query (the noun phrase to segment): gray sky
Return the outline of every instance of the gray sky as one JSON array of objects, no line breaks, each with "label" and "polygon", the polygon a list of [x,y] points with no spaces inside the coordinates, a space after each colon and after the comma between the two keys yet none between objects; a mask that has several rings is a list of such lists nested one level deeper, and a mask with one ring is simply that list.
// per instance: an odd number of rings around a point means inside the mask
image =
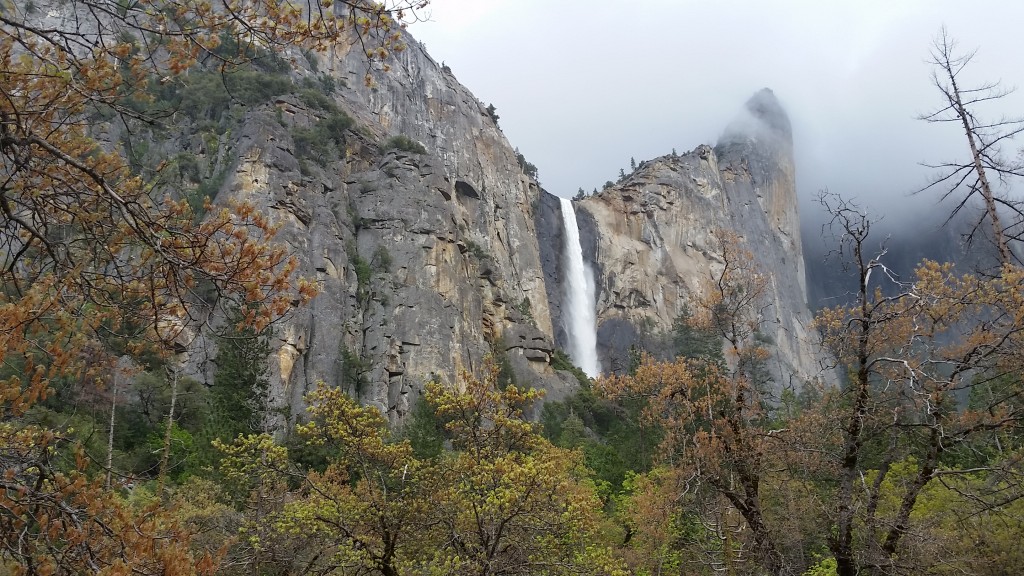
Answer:
[{"label": "gray sky", "polygon": [[[550,192],[571,197],[581,185],[588,191],[616,178],[621,167],[676,150],[681,153],[714,141],[750,95],[762,87],[771,87],[788,111],[794,126],[799,190],[804,203],[820,188],[862,198],[881,212],[879,197],[886,200],[892,218],[896,200],[925,183],[929,172],[917,163],[964,157],[962,137],[953,126],[928,125],[913,118],[939,105],[926,62],[931,41],[944,23],[963,49],[979,49],[968,79],[1001,80],[1008,86],[1024,86],[1024,32],[1024,1],[907,0],[810,1],[732,0],[608,2],[601,0],[432,0],[428,20],[410,27],[435,59],[449,64],[457,78],[486,103],[495,104],[505,135],[539,168],[541,182]],[[1024,113],[1024,92],[1015,93],[1001,104],[1003,114]],[[904,202],[898,210],[914,210]]]}]

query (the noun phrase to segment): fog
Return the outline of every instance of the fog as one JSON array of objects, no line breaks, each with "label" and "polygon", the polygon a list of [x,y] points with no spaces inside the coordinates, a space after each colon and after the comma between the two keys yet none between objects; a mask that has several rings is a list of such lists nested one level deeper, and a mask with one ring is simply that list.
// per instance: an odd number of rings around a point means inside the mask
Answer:
[{"label": "fog", "polygon": [[[930,81],[929,47],[943,24],[964,50],[979,49],[963,78],[969,83],[1001,79],[1006,86],[1024,85],[1024,70],[1017,60],[1024,51],[1024,35],[1017,30],[1024,19],[1024,3],[931,0],[867,1],[844,3],[814,1],[604,2],[566,0],[434,0],[424,13],[430,20],[409,27],[437,61],[443,61],[483,102],[495,104],[505,134],[539,170],[541,182],[550,192],[570,197],[581,187],[589,191],[618,176],[619,168],[676,150],[681,153],[716,140],[754,91],[769,86],[787,109],[793,126],[799,193],[806,235],[817,226],[812,198],[822,188],[855,198],[892,223],[909,216],[916,219],[935,202],[936,194],[907,197],[926,183],[930,173],[918,164],[966,157],[962,134],[952,125],[929,125],[914,118],[939,106],[941,97]],[[1024,95],[1016,93],[984,111],[992,117],[1024,110]]]}]

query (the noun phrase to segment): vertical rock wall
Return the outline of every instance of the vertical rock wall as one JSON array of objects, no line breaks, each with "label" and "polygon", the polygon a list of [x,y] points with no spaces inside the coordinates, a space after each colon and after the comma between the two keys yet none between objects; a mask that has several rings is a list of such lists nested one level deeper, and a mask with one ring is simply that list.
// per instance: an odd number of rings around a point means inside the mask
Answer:
[{"label": "vertical rock wall", "polygon": [[763,313],[764,327],[775,346],[772,368],[777,384],[797,385],[820,375],[819,354],[809,325],[812,318],[807,307],[789,120],[771,92],[763,89],[750,100],[740,118],[726,130],[717,147],[701,146],[686,154],[664,156],[645,162],[619,183],[581,202],[581,209],[591,215],[596,246],[592,257],[600,272],[598,282],[599,343],[605,366],[622,370],[628,366],[627,350],[632,343],[669,331],[675,318],[702,288],[702,282],[721,268],[714,231],[722,229],[737,233],[771,280],[768,307]]},{"label": "vertical rock wall", "polygon": [[[407,37],[408,48],[396,55],[389,72],[374,73],[375,86],[363,83],[368,64],[359,52],[346,45],[319,59],[319,70],[298,70],[296,76],[326,73],[340,83],[333,101],[357,123],[346,136],[345,153],[337,158],[300,161],[294,141],[295,128],[312,126],[326,114],[292,95],[249,111],[236,148],[239,159],[220,202],[230,198],[252,201],[282,226],[277,238],[300,260],[300,273],[319,282],[322,291],[308,308],[296,309],[274,329],[270,392],[281,413],[297,415],[303,410],[303,396],[320,380],[347,388],[363,402],[376,405],[396,423],[403,419],[430,378],[453,379],[460,368],[479,370],[487,353],[506,356],[521,384],[548,388],[554,398],[566,394],[572,383],[547,365],[554,342],[534,215],[541,194],[536,182],[524,175],[511,146],[479,101],[422,50],[418,43]],[[425,147],[425,154],[387,149],[388,138],[403,134]],[[209,362],[195,369],[213,371]]]}]

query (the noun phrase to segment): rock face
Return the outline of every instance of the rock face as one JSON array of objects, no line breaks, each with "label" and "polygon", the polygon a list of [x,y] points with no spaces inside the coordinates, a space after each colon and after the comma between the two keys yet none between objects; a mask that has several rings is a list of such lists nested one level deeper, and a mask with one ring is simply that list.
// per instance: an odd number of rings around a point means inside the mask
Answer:
[{"label": "rock face", "polygon": [[[763,313],[764,326],[775,346],[773,373],[779,385],[798,384],[820,375],[818,356],[809,327],[811,316],[807,306],[789,120],[770,90],[764,89],[751,98],[741,116],[726,130],[716,147],[700,146],[688,154],[663,156],[643,163],[621,182],[579,202],[584,254],[597,271],[598,339],[603,366],[621,370],[628,366],[627,348],[648,334],[668,332],[677,316],[701,289],[703,282],[722,267],[715,230],[734,231],[771,279],[768,307]],[[556,334],[556,343],[564,345],[561,334]]]},{"label": "rock face", "polygon": [[[512,148],[480,102],[409,38],[407,49],[396,55],[389,72],[375,75],[376,86],[365,87],[366,59],[345,45],[320,60],[319,68],[344,85],[334,93],[334,103],[355,120],[355,128],[346,135],[344,154],[337,158],[301,159],[295,140],[296,129],[312,126],[326,114],[292,95],[280,96],[275,104],[250,109],[235,147],[238,161],[217,202],[238,198],[254,203],[282,225],[277,237],[300,260],[300,274],[319,282],[321,291],[308,308],[296,309],[275,327],[270,382],[273,401],[284,413],[300,413],[303,395],[321,381],[346,387],[364,403],[376,405],[395,422],[402,420],[429,378],[452,379],[459,369],[478,370],[488,353],[504,354],[522,383],[546,388],[555,399],[569,393],[574,380],[549,368],[554,344],[533,212],[541,192],[534,180],[524,175]],[[383,144],[400,134],[425,147],[425,153],[389,149]],[[193,367],[198,372],[215,370],[210,362]],[[296,73],[316,77],[311,69]]]},{"label": "rock face", "polygon": [[[168,191],[201,207],[207,194],[219,205],[238,199],[252,203],[280,228],[275,241],[285,244],[299,261],[299,274],[320,284],[320,294],[308,307],[296,308],[273,328],[269,402],[277,415],[297,416],[304,410],[303,396],[320,381],[345,388],[363,403],[375,405],[395,423],[404,419],[429,378],[453,379],[460,369],[479,370],[487,354],[497,355],[522,384],[547,389],[549,399],[559,399],[575,390],[575,377],[550,367],[555,346],[566,347],[561,267],[564,234],[559,202],[523,171],[525,163],[499,130],[495,116],[409,35],[399,31],[406,45],[367,86],[368,62],[361,42],[340,44],[327,54],[260,54],[244,91],[226,97],[215,92],[228,84],[219,71],[213,82],[171,83],[159,96],[170,98],[166,126],[139,126],[130,136],[145,147],[132,151],[136,162],[176,168],[179,178]],[[713,254],[715,229],[733,229],[772,274],[772,297],[766,320],[773,328],[779,377],[809,378],[818,372],[809,337],[789,122],[770,90],[756,94],[716,147],[701,146],[689,154],[664,156],[647,162],[617,185],[581,203],[577,215],[584,255],[597,273],[599,340],[605,368],[624,369],[624,350],[652,331],[666,331],[718,262]],[[184,344],[187,370],[202,381],[213,382],[216,344],[199,331]],[[76,5],[47,2],[39,26],[71,26],[85,16]],[[94,128],[101,143],[113,150],[127,135],[123,123],[102,121]],[[98,31],[81,25],[76,30],[86,36]],[[201,101],[223,99],[218,108]]]},{"label": "rock face", "polygon": [[[562,399],[578,385],[571,375],[550,368],[555,345],[565,346],[566,335],[560,320],[562,220],[558,201],[525,175],[515,152],[483,105],[408,36],[408,48],[395,56],[389,72],[375,75],[375,86],[365,86],[366,61],[360,52],[344,45],[305,68],[301,54],[292,58],[294,80],[325,74],[343,86],[332,94],[330,106],[313,106],[299,91],[277,97],[275,102],[248,108],[227,154],[201,139],[187,146],[204,164],[214,152],[227,174],[216,202],[238,199],[253,202],[281,227],[276,240],[285,243],[300,262],[300,274],[319,282],[322,291],[309,307],[297,308],[274,328],[270,369],[271,403],[279,414],[297,416],[304,409],[303,396],[320,381],[344,387],[363,403],[377,406],[396,424],[406,416],[429,378],[453,379],[459,369],[478,370],[488,353],[504,357],[521,384],[546,388],[549,399]],[[773,312],[778,317],[776,339],[787,374],[813,373],[813,356],[806,347],[806,312],[788,123],[769,91],[752,99],[748,120],[731,128],[716,149],[703,146],[688,155],[653,159],[616,187],[583,202],[578,215],[585,254],[598,270],[600,338],[606,366],[615,367],[623,352],[644,330],[667,329],[707,272],[717,265],[710,251],[715,227],[736,228],[775,274]],[[300,149],[299,137],[326,119],[332,106],[356,121],[345,134],[342,153],[311,158]],[[190,370],[210,382],[214,368],[207,340],[197,338]],[[405,143],[386,145],[394,136],[406,136]]]}]

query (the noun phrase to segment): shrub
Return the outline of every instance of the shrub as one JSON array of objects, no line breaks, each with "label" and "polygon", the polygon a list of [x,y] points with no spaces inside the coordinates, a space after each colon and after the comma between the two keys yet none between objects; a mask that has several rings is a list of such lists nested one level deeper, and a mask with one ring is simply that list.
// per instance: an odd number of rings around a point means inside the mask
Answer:
[{"label": "shrub", "polygon": [[527,322],[534,323],[534,318],[532,312],[532,306],[530,301],[528,297],[524,296],[523,300],[520,303],[516,308]]},{"label": "shrub", "polygon": [[332,150],[336,150],[340,156],[344,153],[345,132],[354,125],[354,121],[345,113],[341,111],[336,111],[326,118],[318,122],[309,128],[295,127],[292,131],[296,157],[302,159],[314,157],[319,160],[324,161],[331,156]]},{"label": "shrub", "polygon": [[[298,95],[299,100],[305,104],[308,108],[335,112],[338,110],[334,100],[316,88],[307,85],[307,87],[299,90]],[[303,82],[311,84],[315,87],[315,81],[309,78],[305,78]]]},{"label": "shrub", "polygon": [[339,147],[345,143],[345,132],[353,127],[355,123],[353,119],[344,112],[339,110],[334,112],[326,118],[317,123],[317,127],[323,130],[329,138],[331,138]]},{"label": "shrub", "polygon": [[407,136],[403,134],[400,134],[392,137],[386,141],[384,148],[387,150],[398,150],[411,153],[420,154],[426,154],[427,150],[423,145]]},{"label": "shrub", "polygon": [[392,264],[392,258],[389,252],[385,246],[381,245],[376,249],[372,258],[373,270],[379,273],[385,273],[389,271]]},{"label": "shrub", "polygon": [[341,374],[341,385],[347,390],[351,390],[357,398],[365,393],[365,389],[368,383],[366,373],[370,370],[371,366],[369,362],[343,344],[340,346]]},{"label": "shrub", "polygon": [[335,92],[338,83],[335,78],[327,74],[322,74],[318,76],[318,82],[321,90],[326,94],[331,95]]},{"label": "shrub", "polygon": [[205,206],[206,198],[210,198],[211,201],[215,199],[227,178],[227,171],[224,170],[212,176],[203,180],[195,189],[187,193],[186,200],[192,210],[194,218],[197,222],[205,215]]},{"label": "shrub", "polygon": [[489,104],[486,109],[486,112],[491,119],[494,123],[497,128],[499,126],[498,122],[500,117],[496,112],[496,108],[493,104]]},{"label": "shrub", "polygon": [[360,291],[365,291],[369,284],[372,273],[372,269],[370,263],[357,254],[353,254],[351,262],[357,277],[357,284]]},{"label": "shrub", "polygon": [[219,121],[234,101],[249,105],[265,103],[272,98],[290,92],[293,86],[287,76],[255,70],[245,70],[226,74],[218,72],[195,72],[189,76],[188,82],[180,92],[168,91],[165,96],[177,100],[178,108],[193,120],[205,119]]},{"label": "shrub", "polygon": [[174,158],[178,171],[179,178],[183,181],[187,181],[197,183],[201,182],[201,172],[200,167],[195,155],[188,153],[180,153]]},{"label": "shrub", "polygon": [[471,255],[479,260],[484,261],[491,259],[490,255],[483,247],[471,240],[467,240],[466,243],[468,249]]},{"label": "shrub", "polygon": [[590,379],[583,370],[573,364],[565,352],[559,349],[555,349],[552,355],[550,365],[555,370],[571,372],[576,378],[580,384],[581,388],[589,388],[590,384]]},{"label": "shrub", "polygon": [[526,160],[525,156],[517,148],[515,151],[518,164],[519,164],[524,174],[531,178],[537,179],[538,171],[536,166]]},{"label": "shrub", "polygon": [[443,452],[445,438],[443,422],[437,415],[433,407],[426,399],[422,397],[415,401],[409,416],[401,431],[400,438],[409,440],[415,456],[422,459],[435,459]]},{"label": "shrub", "polygon": [[295,147],[295,154],[297,158],[303,159],[314,157],[321,160],[325,160],[330,155],[331,149],[331,141],[323,132],[316,129],[316,127],[309,128],[299,127],[295,127],[292,131],[292,135]]}]

